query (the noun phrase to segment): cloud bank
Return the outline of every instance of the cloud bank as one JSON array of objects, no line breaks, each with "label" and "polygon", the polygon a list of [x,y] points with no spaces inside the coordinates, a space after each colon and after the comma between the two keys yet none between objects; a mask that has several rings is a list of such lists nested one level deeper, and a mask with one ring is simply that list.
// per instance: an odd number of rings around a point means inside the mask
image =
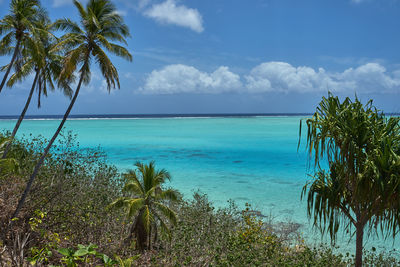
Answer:
[{"label": "cloud bank", "polygon": [[74,2],[71,0],[53,0],[52,6],[56,8],[66,5],[71,4]]},{"label": "cloud bank", "polygon": [[180,64],[175,64],[173,65],[169,65],[160,70],[154,70],[147,78],[143,87],[138,90],[142,93],[149,94],[163,94],[186,93],[216,93],[227,92],[233,90],[237,90],[243,86],[240,80],[240,76],[231,72],[228,67],[222,66],[213,72],[211,73],[202,72],[195,68],[194,67]]},{"label": "cloud bank", "polygon": [[317,70],[310,67],[304,66],[295,67],[288,63],[275,61],[262,63],[255,67],[246,75],[242,77],[230,71],[228,67],[224,66],[219,67],[213,72],[204,72],[199,70],[192,66],[177,64],[169,65],[159,70],[152,71],[147,77],[144,84],[138,91],[145,94],[164,94],[187,93],[223,93],[227,92],[248,93],[289,93],[293,92],[302,93],[325,92],[330,91],[335,92],[380,93],[389,93],[400,92],[400,70],[396,70],[392,72],[388,72],[385,67],[377,63],[368,63],[355,68],[351,68],[347,69],[342,72],[328,72],[321,68]]},{"label": "cloud bank", "polygon": [[188,28],[194,31],[199,33],[204,30],[202,17],[198,10],[196,9],[189,8],[183,5],[178,5],[175,0],[167,0],[159,4],[153,4],[151,7],[144,11],[144,15],[150,18],[154,19],[158,22],[164,24],[170,24]]}]

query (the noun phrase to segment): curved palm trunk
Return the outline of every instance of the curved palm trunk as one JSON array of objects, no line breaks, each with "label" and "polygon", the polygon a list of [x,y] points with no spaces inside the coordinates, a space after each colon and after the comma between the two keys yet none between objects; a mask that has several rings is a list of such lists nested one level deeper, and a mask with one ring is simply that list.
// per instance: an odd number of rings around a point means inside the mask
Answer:
[{"label": "curved palm trunk", "polygon": [[18,53],[19,53],[20,45],[21,41],[20,38],[17,42],[16,47],[15,47],[13,55],[10,63],[5,74],[4,75],[3,79],[0,85],[0,92],[1,92],[4,86],[8,76],[14,63]]},{"label": "curved palm trunk", "polygon": [[8,153],[10,149],[14,138],[25,116],[27,110],[30,104],[31,100],[37,81],[39,75],[39,71],[37,71],[27,100],[25,104],[24,108],[14,128],[10,138],[10,141],[7,146],[2,156],[2,159],[6,158],[7,154]]},{"label": "curved palm trunk", "polygon": [[[75,102],[79,93],[82,82],[84,76],[82,72],[81,75],[77,88],[64,116],[60,124],[43,153],[35,167],[33,172],[29,179],[25,189],[19,201],[18,205],[11,218],[12,219],[16,217],[21,209],[29,192],[33,182],[39,171],[43,163],[45,158],[49,151],[52,145],[62,129],[66,121]],[[88,64],[87,60],[84,64]]]}]

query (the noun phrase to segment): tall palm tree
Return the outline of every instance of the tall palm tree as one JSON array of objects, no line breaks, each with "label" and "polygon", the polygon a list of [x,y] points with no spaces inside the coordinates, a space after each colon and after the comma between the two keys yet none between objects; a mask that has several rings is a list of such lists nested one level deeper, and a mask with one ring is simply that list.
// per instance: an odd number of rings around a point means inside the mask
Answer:
[{"label": "tall palm tree", "polygon": [[82,83],[89,84],[91,71],[90,70],[92,56],[98,64],[105,80],[109,91],[116,87],[120,87],[118,74],[117,70],[103,49],[104,48],[111,53],[131,61],[132,57],[126,48],[109,41],[119,41],[126,44],[125,38],[129,36],[129,31],[122,18],[116,11],[115,6],[108,0],[89,0],[85,9],[79,1],[74,0],[74,3],[79,12],[82,28],[77,24],[67,19],[58,20],[55,24],[56,29],[70,31],[60,39],[58,46],[67,49],[67,53],[64,60],[64,65],[60,77],[60,81],[70,78],[80,65],[78,73],[80,77],[77,86],[70,103],[57,130],[49,142],[33,171],[29,179],[16,209],[11,218],[15,218],[21,209],[34,180],[50,149],[63,127],[79,94]]},{"label": "tall palm tree", "polygon": [[[57,45],[57,40],[51,33],[52,24],[48,18],[43,18],[35,23],[39,34],[35,36],[36,43],[38,44],[39,49],[32,49],[28,47],[23,50],[22,67],[13,74],[7,83],[7,86],[12,87],[17,82],[22,80],[32,73],[35,73],[34,79],[27,99],[24,107],[14,128],[10,137],[10,141],[7,145],[3,153],[2,158],[6,158],[16,134],[30,104],[35,88],[37,89],[38,95],[38,109],[41,105],[40,99],[42,94],[47,96],[47,86],[51,91],[55,90],[55,86],[53,80],[58,80],[63,68],[63,62],[60,49]],[[74,76],[72,75],[66,80],[62,80],[58,81],[58,86],[63,92],[67,96],[71,98],[72,94],[72,90],[69,84],[73,82]]]},{"label": "tall palm tree", "polygon": [[166,233],[170,236],[170,230],[166,224],[165,219],[169,220],[172,224],[176,224],[176,216],[175,212],[165,205],[165,201],[177,201],[177,192],[171,189],[163,190],[161,185],[171,178],[169,174],[166,170],[156,170],[154,162],[150,162],[147,166],[137,161],[135,165],[137,168],[136,172],[132,170],[125,174],[126,183],[123,190],[131,195],[127,197],[121,197],[110,204],[111,207],[120,208],[125,208],[129,218],[135,217],[132,225],[128,241],[135,235],[137,247],[143,251],[146,247],[151,248],[151,242],[152,230],[154,230],[154,239],[157,240],[157,224]]},{"label": "tall palm tree", "polygon": [[37,44],[32,40],[32,34],[35,33],[35,21],[45,15],[45,11],[41,8],[38,0],[12,0],[10,4],[10,13],[0,20],[0,35],[4,35],[3,39],[0,42],[0,55],[8,54],[12,54],[11,60],[0,84],[0,92],[1,92],[6,82],[8,76],[15,62],[20,55],[21,49],[25,46],[29,46],[33,47]]},{"label": "tall palm tree", "polygon": [[[373,107],[371,101],[364,105],[357,99],[353,102],[347,97],[342,103],[335,97],[330,94],[328,98],[323,98],[312,118],[307,120],[307,146],[310,158],[314,158],[315,168],[314,180],[304,186],[301,197],[307,197],[307,215],[313,219],[314,225],[319,226],[322,231],[328,231],[332,240],[334,241],[340,226],[344,226],[345,230],[351,232],[354,226],[356,237],[356,252],[355,265],[358,267],[362,266],[362,253],[365,227],[368,229],[368,233],[381,231],[388,236],[390,232],[394,235],[400,230],[400,130],[400,119],[392,117],[388,119]],[[329,170],[324,170],[320,163],[326,160],[329,165]]]}]

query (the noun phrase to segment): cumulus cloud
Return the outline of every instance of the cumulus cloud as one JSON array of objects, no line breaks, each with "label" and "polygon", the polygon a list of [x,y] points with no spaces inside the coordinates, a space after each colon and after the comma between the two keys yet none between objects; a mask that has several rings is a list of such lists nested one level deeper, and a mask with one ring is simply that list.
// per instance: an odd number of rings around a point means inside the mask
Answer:
[{"label": "cumulus cloud", "polygon": [[126,10],[118,10],[114,11],[117,12],[115,13],[121,16],[127,16],[127,14],[128,14]]},{"label": "cumulus cloud", "polygon": [[151,1],[152,0],[139,0],[138,3],[138,8],[141,9],[149,5]]},{"label": "cumulus cloud", "polygon": [[321,68],[316,71],[312,68],[308,67],[294,67],[288,63],[280,62],[267,62],[259,65],[251,70],[250,74],[245,77],[247,89],[251,92],[324,92],[328,91],[339,92],[345,92],[347,91],[368,93],[375,92],[389,92],[400,91],[400,80],[396,72],[390,73],[381,65],[377,63],[368,63],[354,69],[350,68],[340,73],[329,73]]},{"label": "cumulus cloud", "polygon": [[237,90],[243,86],[240,80],[240,76],[231,72],[228,67],[222,66],[213,72],[212,73],[208,73],[200,71],[194,67],[180,64],[175,64],[173,65],[169,65],[160,70],[154,70],[147,78],[143,87],[139,91],[143,93],[158,94],[189,93],[218,93]]},{"label": "cumulus cloud", "polygon": [[321,68],[317,71],[309,67],[294,67],[288,63],[282,62],[267,62],[259,65],[252,69],[249,75],[245,76],[247,89],[251,92],[286,92],[295,91],[304,92],[321,91],[321,90],[325,91],[334,85],[334,81],[332,81],[326,73],[324,69]]},{"label": "cumulus cloud", "polygon": [[72,0],[53,0],[53,2],[52,6],[56,8],[59,7],[70,4],[72,4]]},{"label": "cumulus cloud", "polygon": [[322,68],[316,70],[310,67],[304,66],[295,67],[288,63],[284,62],[265,62],[255,67],[246,75],[241,78],[238,74],[231,72],[228,67],[222,66],[212,73],[203,72],[191,66],[179,64],[173,65],[169,65],[159,70],[155,70],[149,74],[139,92],[143,93],[158,94],[189,93],[219,93],[230,92],[253,93],[289,93],[293,92],[302,93],[323,93],[329,91],[335,92],[362,93],[389,93],[400,92],[400,70],[389,72],[383,66],[378,63],[368,63],[355,68],[351,68],[347,69],[342,72],[328,72]]},{"label": "cumulus cloud", "polygon": [[[73,0],[53,0],[52,5],[52,7],[57,8],[67,5],[71,5],[73,4]],[[85,3],[89,0],[81,0],[80,2],[84,4],[87,4]]]},{"label": "cumulus cloud", "polygon": [[167,24],[171,24],[183,27],[189,28],[194,31],[199,33],[204,30],[203,25],[202,17],[198,10],[196,9],[189,8],[183,5],[178,5],[176,0],[165,0],[167,1],[158,4],[154,4],[146,10],[144,11],[144,15],[154,19],[160,23]]}]

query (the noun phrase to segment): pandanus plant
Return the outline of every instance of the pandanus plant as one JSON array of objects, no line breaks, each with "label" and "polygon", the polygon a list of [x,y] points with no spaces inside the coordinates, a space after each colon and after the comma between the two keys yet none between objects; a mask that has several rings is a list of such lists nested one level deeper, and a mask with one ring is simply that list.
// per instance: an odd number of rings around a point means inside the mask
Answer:
[{"label": "pandanus plant", "polygon": [[[306,198],[308,215],[323,232],[327,231],[334,241],[341,226],[348,232],[354,231],[356,238],[356,250],[355,265],[358,267],[362,266],[362,258],[364,235],[364,231],[368,229],[367,234],[381,230],[386,237],[391,233],[394,237],[400,228],[400,118],[393,117],[387,118],[373,106],[371,101],[364,105],[357,99],[353,102],[348,97],[342,102],[336,97],[330,94],[328,98],[323,98],[313,116],[307,120],[307,148],[311,159],[314,159],[315,166],[314,179],[305,185],[302,192],[302,197]],[[322,168],[322,162],[327,163],[329,167],[328,171]]]}]

